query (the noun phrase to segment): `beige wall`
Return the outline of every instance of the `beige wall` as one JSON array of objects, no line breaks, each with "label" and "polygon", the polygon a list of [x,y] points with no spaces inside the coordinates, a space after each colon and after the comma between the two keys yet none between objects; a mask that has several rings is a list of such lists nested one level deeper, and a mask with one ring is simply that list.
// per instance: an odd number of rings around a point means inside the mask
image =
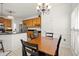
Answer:
[{"label": "beige wall", "polygon": [[[63,38],[61,42],[61,46],[64,47],[70,47],[71,40],[70,37],[70,28],[71,18],[70,14],[71,16],[71,4],[65,4],[67,3],[63,4],[65,3],[61,4],[62,3],[58,4],[60,3],[56,4],[51,4],[52,7],[48,15],[47,14],[43,15],[41,15],[42,17],[42,30],[41,28],[43,37],[45,33],[48,32],[53,32],[55,37],[59,37],[60,34],[62,34]],[[66,41],[63,40],[66,39]]]}]

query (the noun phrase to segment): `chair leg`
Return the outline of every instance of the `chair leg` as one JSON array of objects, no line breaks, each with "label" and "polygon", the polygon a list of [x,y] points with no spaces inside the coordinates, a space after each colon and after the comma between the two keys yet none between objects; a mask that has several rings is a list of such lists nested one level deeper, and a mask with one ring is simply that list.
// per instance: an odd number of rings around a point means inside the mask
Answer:
[{"label": "chair leg", "polygon": [[27,54],[24,48],[26,47],[22,47],[22,56],[27,56]]},{"label": "chair leg", "polygon": [[39,51],[39,56],[45,56],[45,53]]},{"label": "chair leg", "polygon": [[2,41],[1,44],[3,52],[4,52],[4,49]]}]

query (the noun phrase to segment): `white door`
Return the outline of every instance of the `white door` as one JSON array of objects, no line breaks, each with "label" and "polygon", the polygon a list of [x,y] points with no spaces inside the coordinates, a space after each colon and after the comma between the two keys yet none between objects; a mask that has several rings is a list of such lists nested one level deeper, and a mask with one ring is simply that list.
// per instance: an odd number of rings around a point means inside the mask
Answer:
[{"label": "white door", "polygon": [[79,40],[78,35],[79,37],[78,33],[79,31],[78,26],[79,14],[79,8],[78,7],[74,9],[71,16],[71,44],[73,51],[75,54],[75,55],[79,55]]}]

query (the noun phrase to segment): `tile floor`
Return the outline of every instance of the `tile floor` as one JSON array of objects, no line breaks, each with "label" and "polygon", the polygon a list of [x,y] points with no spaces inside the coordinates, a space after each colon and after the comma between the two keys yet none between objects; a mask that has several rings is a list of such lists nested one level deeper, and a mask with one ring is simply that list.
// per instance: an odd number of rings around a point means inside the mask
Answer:
[{"label": "tile floor", "polygon": [[12,52],[10,51],[3,51],[5,52],[1,51],[0,52],[0,56],[6,56]]},{"label": "tile floor", "polygon": [[61,56],[73,56],[72,52],[70,48],[61,48],[59,54]]},{"label": "tile floor", "polygon": [[[62,56],[73,56],[72,52],[70,48],[63,48],[61,49],[60,50],[59,55]],[[10,56],[21,56],[23,54],[19,51],[21,51],[21,49],[17,49],[16,51],[12,52],[9,54],[7,55]]]}]

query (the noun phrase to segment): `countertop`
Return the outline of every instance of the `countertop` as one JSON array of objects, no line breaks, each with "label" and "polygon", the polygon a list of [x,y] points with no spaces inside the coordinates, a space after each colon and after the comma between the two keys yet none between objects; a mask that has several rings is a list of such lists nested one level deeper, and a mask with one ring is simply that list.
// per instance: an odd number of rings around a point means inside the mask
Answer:
[{"label": "countertop", "polygon": [[[0,33],[0,35],[9,35],[18,34],[27,33],[25,32],[21,32],[11,33],[3,32],[5,33]],[[28,31],[32,31],[36,30],[40,33],[41,32],[40,28],[37,29],[33,28],[29,28]]]},{"label": "countertop", "polygon": [[9,35],[18,34],[22,34],[24,32],[18,32],[16,33],[0,33],[0,35]]}]

